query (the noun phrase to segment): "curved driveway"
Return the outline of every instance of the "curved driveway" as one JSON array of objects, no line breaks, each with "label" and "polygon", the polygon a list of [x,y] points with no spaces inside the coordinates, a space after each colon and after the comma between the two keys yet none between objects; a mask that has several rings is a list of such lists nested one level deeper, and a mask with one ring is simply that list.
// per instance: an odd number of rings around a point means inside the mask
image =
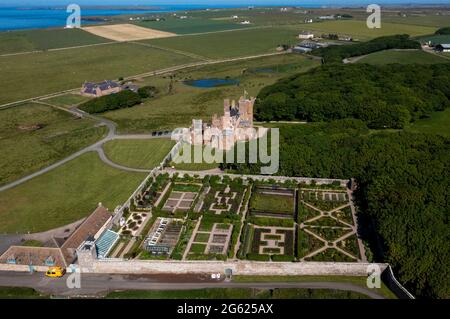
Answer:
[{"label": "curved driveway", "polygon": [[17,186],[36,177],[46,173],[86,153],[93,151],[97,152],[101,160],[105,163],[115,168],[132,172],[149,172],[150,170],[130,168],[115,163],[107,158],[103,150],[102,145],[107,142],[116,139],[144,139],[165,138],[169,135],[154,136],[147,134],[134,134],[120,135],[116,134],[116,123],[104,118],[96,116],[75,108],[71,109],[67,109],[49,104],[41,101],[35,102],[57,108],[70,113],[74,115],[92,119],[99,122],[108,128],[108,133],[106,137],[95,143],[78,151],[63,159],[51,165],[29,175],[23,177],[13,182],[0,186],[0,192],[8,190]]}]

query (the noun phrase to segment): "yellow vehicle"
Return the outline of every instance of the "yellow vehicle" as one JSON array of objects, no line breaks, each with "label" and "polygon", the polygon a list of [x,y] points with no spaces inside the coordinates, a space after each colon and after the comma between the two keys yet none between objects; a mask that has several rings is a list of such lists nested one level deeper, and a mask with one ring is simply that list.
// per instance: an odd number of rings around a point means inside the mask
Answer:
[{"label": "yellow vehicle", "polygon": [[48,277],[57,278],[62,277],[64,276],[66,272],[65,268],[59,267],[50,267],[48,271],[46,272],[46,276]]}]

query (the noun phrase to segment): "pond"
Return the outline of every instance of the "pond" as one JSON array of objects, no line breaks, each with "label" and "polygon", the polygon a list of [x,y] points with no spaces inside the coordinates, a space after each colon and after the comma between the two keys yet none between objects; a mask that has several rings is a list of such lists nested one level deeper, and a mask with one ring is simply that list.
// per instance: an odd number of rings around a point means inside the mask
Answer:
[{"label": "pond", "polygon": [[206,79],[189,80],[182,82],[185,84],[191,86],[202,88],[210,88],[222,86],[233,85],[238,85],[239,81],[234,79],[222,78],[208,78]]}]

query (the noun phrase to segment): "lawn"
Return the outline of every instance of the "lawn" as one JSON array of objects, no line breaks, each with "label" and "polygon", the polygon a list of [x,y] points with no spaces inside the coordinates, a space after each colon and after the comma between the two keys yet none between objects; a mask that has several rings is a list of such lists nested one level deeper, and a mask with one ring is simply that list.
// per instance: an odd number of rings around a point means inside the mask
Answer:
[{"label": "lawn", "polygon": [[404,129],[407,131],[425,133],[438,134],[450,137],[450,107],[445,110],[440,112],[436,112],[432,113],[430,117],[425,119],[420,119],[413,123],[411,123]]},{"label": "lawn", "polygon": [[160,39],[146,40],[143,42],[169,48],[194,53],[203,56],[216,59],[254,55],[266,53],[276,52],[276,47],[280,44],[296,44],[298,32],[292,29],[279,27],[268,27],[266,28],[252,29],[206,34]]},{"label": "lawn", "polygon": [[385,51],[381,51],[370,54],[358,60],[358,63],[366,63],[376,65],[388,64],[392,63],[409,64],[425,64],[446,63],[450,63],[450,61],[446,59],[433,54],[427,53],[423,51],[419,50],[412,51],[400,50],[387,50]]},{"label": "lawn", "polygon": [[89,97],[84,96],[77,94],[72,94],[68,93],[70,94],[66,94],[42,100],[42,101],[53,105],[70,108],[71,107],[76,106],[90,99]]},{"label": "lawn", "polygon": [[418,36],[432,34],[438,29],[433,27],[393,23],[382,22],[381,28],[377,29],[369,29],[366,24],[366,20],[340,20],[338,21],[334,21],[318,22],[302,26],[305,30],[318,31],[318,36],[322,33],[334,33],[350,35],[359,40],[365,40],[382,36],[398,34],[408,34],[411,36]]},{"label": "lawn", "polygon": [[45,105],[37,104],[27,104],[16,107],[0,110],[0,147],[2,154],[0,161],[0,185],[10,182],[50,165],[85,147],[89,146],[103,137],[106,133],[106,127],[98,127],[95,121],[88,119],[79,119],[68,113]]},{"label": "lawn", "polygon": [[71,223],[89,215],[95,208],[100,201],[113,212],[115,207],[125,201],[144,178],[146,174],[124,172],[108,166],[101,161],[96,153],[88,153],[71,161],[60,167],[7,191],[0,192],[0,233],[21,233],[45,231]]},{"label": "lawn", "polygon": [[86,81],[98,81],[129,76],[177,65],[188,63],[194,60],[186,56],[129,43],[118,43],[115,44],[58,51],[36,53],[16,56],[0,57],[0,68],[2,75],[0,82],[2,93],[0,97],[0,103],[6,103],[47,94],[80,87]]},{"label": "lawn", "polygon": [[289,196],[273,195],[269,194],[265,194],[254,192],[250,200],[250,209],[259,211],[268,212],[272,212],[287,213],[294,214],[294,198]]},{"label": "lawn", "polygon": [[[272,84],[280,78],[298,72],[303,72],[319,64],[318,62],[299,55],[290,54],[286,55],[261,58],[243,61],[223,63],[207,66],[191,68],[175,73],[172,79],[168,76],[158,76],[145,79],[138,85],[152,85],[157,87],[160,93],[154,98],[148,100],[141,105],[130,108],[122,109],[104,113],[103,116],[117,123],[120,132],[127,133],[143,133],[158,130],[169,130],[180,127],[190,127],[193,118],[199,118],[210,121],[211,117],[214,113],[222,115],[223,111],[223,99],[227,98],[238,99],[243,93],[244,88],[251,96],[256,96],[262,87]],[[191,79],[214,78],[222,78],[228,77],[239,80],[239,86],[224,86],[213,88],[197,88],[183,84],[183,81]],[[253,72],[257,69],[266,69],[273,68],[274,72]],[[179,166],[180,169],[190,169],[192,168]]]},{"label": "lawn", "polygon": [[199,244],[195,243],[191,245],[190,250],[191,253],[196,253],[203,254],[205,252],[206,244]]},{"label": "lawn", "polygon": [[0,47],[0,54],[6,54],[39,50],[46,50],[50,49],[71,47],[83,45],[89,45],[110,42],[109,40],[96,36],[79,29],[64,29],[40,29],[20,31],[4,32],[0,32],[0,43],[3,43]]},{"label": "lawn", "polygon": [[134,168],[151,169],[159,165],[164,158],[170,151],[175,144],[175,142],[169,139],[157,138],[159,139],[139,139],[127,140],[121,139],[109,141],[102,146],[108,158],[114,162],[121,165]]}]

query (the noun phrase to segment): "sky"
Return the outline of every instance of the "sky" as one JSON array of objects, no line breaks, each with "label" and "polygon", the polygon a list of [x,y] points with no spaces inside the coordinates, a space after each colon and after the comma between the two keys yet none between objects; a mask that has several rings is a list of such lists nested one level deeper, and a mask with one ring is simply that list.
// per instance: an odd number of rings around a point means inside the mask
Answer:
[{"label": "sky", "polygon": [[69,0],[0,0],[0,5],[23,6],[32,6],[66,5],[70,3],[75,3],[81,5],[193,5],[197,4],[202,5],[234,5],[238,6],[255,5],[333,5],[338,6],[366,4],[372,3],[383,4],[409,4],[413,3],[418,4],[427,4],[425,3],[435,4],[439,3],[444,4],[450,4],[450,0],[365,0],[282,0],[152,0]]}]

